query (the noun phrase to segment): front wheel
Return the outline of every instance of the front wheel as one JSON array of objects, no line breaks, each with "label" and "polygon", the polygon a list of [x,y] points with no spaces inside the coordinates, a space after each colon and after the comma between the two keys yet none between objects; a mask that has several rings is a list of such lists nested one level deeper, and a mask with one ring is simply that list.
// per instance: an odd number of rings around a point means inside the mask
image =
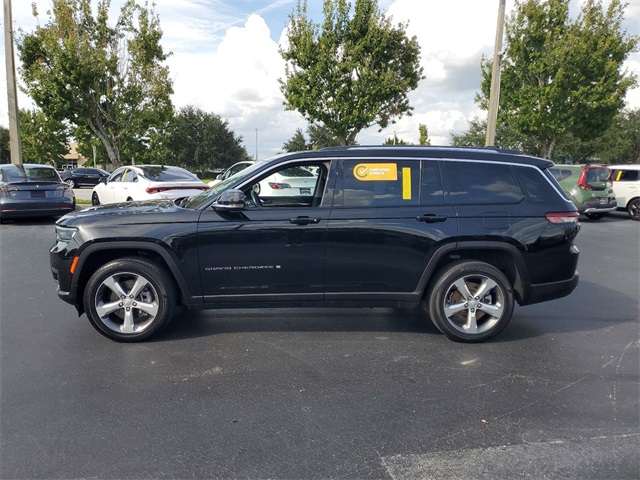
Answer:
[{"label": "front wheel", "polygon": [[462,342],[481,342],[498,334],[506,327],[512,316],[514,305],[513,289],[509,281],[501,271],[487,263],[476,261],[461,261],[447,267],[439,273],[428,293],[429,315],[435,326],[451,340]]},{"label": "front wheel", "polygon": [[97,206],[100,205],[100,202],[98,194],[95,192],[93,192],[92,195],[91,201],[93,206]]},{"label": "front wheel", "polygon": [[627,211],[629,215],[633,220],[640,221],[640,199],[634,199],[629,203],[627,207]]},{"label": "front wheel", "polygon": [[102,334],[111,339],[122,342],[137,342],[145,340],[162,330],[172,318],[176,302],[176,294],[172,280],[165,270],[153,263],[139,258],[129,257],[112,261],[99,268],[90,278],[85,290],[83,300],[86,313],[93,327]]},{"label": "front wheel", "polygon": [[76,188],[76,184],[74,180],[72,179],[68,179],[64,182],[72,188]]},{"label": "front wheel", "polygon": [[588,219],[593,220],[599,220],[603,218],[604,218],[605,213],[586,213],[585,215]]}]

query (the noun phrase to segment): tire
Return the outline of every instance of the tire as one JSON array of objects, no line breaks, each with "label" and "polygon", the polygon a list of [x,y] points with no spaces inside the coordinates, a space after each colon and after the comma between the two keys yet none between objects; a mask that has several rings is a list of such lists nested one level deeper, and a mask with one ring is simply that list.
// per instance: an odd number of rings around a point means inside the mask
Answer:
[{"label": "tire", "polygon": [[91,200],[93,206],[97,206],[100,205],[100,202],[98,194],[95,191],[94,193],[93,191]]},{"label": "tire", "polygon": [[75,180],[71,179],[68,179],[64,182],[72,188],[77,188]]},{"label": "tire", "polygon": [[604,218],[605,213],[586,213],[585,215],[588,219],[593,220],[599,220],[603,218]]},{"label": "tire", "polygon": [[470,343],[484,341],[500,333],[508,324],[513,314],[514,302],[513,288],[508,280],[500,270],[486,263],[477,261],[460,261],[446,267],[438,273],[428,293],[427,299],[430,317],[435,326],[451,340]]},{"label": "tire", "polygon": [[634,199],[629,203],[627,207],[627,211],[629,215],[633,220],[640,221],[640,199]]},{"label": "tire", "polygon": [[176,293],[172,279],[161,267],[149,261],[132,257],[113,260],[100,268],[89,279],[83,297],[84,307],[90,322],[97,331],[110,339],[121,342],[138,342],[146,340],[161,331],[171,320],[176,304]]}]

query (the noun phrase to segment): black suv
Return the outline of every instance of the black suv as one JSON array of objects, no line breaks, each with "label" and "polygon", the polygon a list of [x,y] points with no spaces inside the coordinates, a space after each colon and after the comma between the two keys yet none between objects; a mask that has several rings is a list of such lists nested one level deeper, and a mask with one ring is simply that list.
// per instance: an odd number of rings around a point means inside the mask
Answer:
[{"label": "black suv", "polygon": [[[159,332],[169,321],[178,303],[189,309],[259,306],[427,306],[430,319],[450,339],[476,343],[502,332],[512,316],[515,300],[520,306],[567,296],[578,285],[578,250],[572,243],[580,228],[577,211],[548,170],[550,161],[497,150],[435,147],[337,147],[322,150],[281,155],[250,166],[199,195],[184,199],[98,206],[63,216],[56,224],[57,242],[50,251],[51,270],[58,283],[58,296],[86,314],[97,331],[117,341],[142,341]],[[295,177],[306,171],[304,185]]]}]

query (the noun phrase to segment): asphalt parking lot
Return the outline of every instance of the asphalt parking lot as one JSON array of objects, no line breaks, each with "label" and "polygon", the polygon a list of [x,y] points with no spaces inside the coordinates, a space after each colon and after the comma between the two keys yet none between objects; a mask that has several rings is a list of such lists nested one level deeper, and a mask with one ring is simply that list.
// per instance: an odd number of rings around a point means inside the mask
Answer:
[{"label": "asphalt parking lot", "polygon": [[74,308],[58,300],[48,264],[48,249],[54,241],[53,220],[8,222],[0,227],[0,478],[374,478],[399,480],[421,478],[638,478],[640,474],[640,236],[640,224],[619,213],[596,222],[585,220],[576,242],[581,251],[579,287],[570,297],[516,309],[512,322],[498,338],[482,345],[455,344],[411,313],[384,309],[291,309],[182,312],[154,342],[128,345],[111,342],[94,331],[85,316],[78,318]]}]

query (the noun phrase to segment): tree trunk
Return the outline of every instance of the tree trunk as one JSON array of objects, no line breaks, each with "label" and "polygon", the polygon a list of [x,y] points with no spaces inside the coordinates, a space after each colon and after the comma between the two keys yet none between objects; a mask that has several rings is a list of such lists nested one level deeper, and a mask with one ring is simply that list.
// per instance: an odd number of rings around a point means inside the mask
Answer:
[{"label": "tree trunk", "polygon": [[109,159],[114,169],[115,170],[121,166],[120,161],[120,154],[118,145],[114,142],[111,142],[107,133],[103,128],[99,128],[103,126],[102,125],[98,117],[97,125],[92,119],[88,119],[87,123],[91,130],[94,132],[105,148],[109,157]]},{"label": "tree trunk", "polygon": [[556,137],[554,136],[551,138],[545,139],[541,141],[540,152],[540,157],[546,159],[550,159],[554,149],[556,141]]}]

